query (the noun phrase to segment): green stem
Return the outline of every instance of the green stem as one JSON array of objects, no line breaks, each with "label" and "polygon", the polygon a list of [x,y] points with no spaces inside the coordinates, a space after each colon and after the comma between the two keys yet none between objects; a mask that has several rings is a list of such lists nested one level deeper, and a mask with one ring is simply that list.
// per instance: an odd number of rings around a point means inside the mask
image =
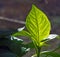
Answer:
[{"label": "green stem", "polygon": [[37,57],[40,57],[41,48],[39,47],[37,47]]}]

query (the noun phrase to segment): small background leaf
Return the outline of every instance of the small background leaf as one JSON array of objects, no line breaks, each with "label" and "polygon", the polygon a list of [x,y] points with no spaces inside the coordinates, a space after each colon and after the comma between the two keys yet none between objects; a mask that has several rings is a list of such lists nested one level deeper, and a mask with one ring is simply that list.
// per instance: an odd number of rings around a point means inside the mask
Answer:
[{"label": "small background leaf", "polygon": [[55,38],[59,36],[56,34],[51,34],[48,36],[48,40],[49,38],[50,40]]},{"label": "small background leaf", "polygon": [[55,52],[45,52],[41,54],[41,57],[60,57],[60,54]]},{"label": "small background leaf", "polygon": [[8,46],[12,52],[16,54],[18,57],[21,57],[26,54],[29,50],[30,49],[26,47],[26,44],[23,44],[23,40],[21,39],[15,38],[17,37],[12,37],[8,45]]},{"label": "small background leaf", "polygon": [[13,36],[25,36],[30,37],[30,35],[27,31],[23,30],[21,31],[20,31],[12,35]]},{"label": "small background leaf", "polygon": [[[26,44],[24,44],[22,39],[16,38],[18,37],[6,36],[8,37],[0,38],[0,47],[3,46],[2,50],[4,48],[5,50],[5,46],[8,47],[9,52],[13,53],[14,54],[19,57],[21,57],[26,54],[29,50],[29,49]],[[7,49],[7,48],[6,47],[6,49]],[[6,57],[9,55],[5,54],[8,55]]]},{"label": "small background leaf", "polygon": [[[55,52],[45,51],[41,53],[40,56],[41,57],[60,57],[60,54]],[[32,55],[34,56],[30,56],[32,57],[36,57],[36,54]]]},{"label": "small background leaf", "polygon": [[21,28],[16,29],[19,31],[23,31],[21,30],[25,29],[25,26]]}]

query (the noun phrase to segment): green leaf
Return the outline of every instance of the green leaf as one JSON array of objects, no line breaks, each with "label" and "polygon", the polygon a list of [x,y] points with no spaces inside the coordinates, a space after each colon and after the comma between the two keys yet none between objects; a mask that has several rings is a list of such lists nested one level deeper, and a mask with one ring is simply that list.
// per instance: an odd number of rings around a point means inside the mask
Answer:
[{"label": "green leaf", "polygon": [[29,50],[30,49],[26,47],[26,44],[23,44],[23,40],[16,37],[11,37],[11,39],[9,39],[9,43],[8,46],[12,53],[16,54],[18,57],[21,57],[26,54]]},{"label": "green leaf", "polygon": [[[23,40],[19,38],[16,37],[13,37],[13,36],[7,36],[8,37],[0,38],[0,46],[5,46],[9,48],[9,50],[11,53],[15,54],[16,56],[21,57],[24,55],[29,51],[30,48],[29,47],[27,47],[27,45],[23,43]],[[10,53],[8,55],[6,54],[7,56],[4,57],[7,57]],[[4,50],[2,50],[4,52]],[[12,57],[12,55],[10,57]],[[8,50],[7,48],[6,48]],[[5,48],[4,48],[5,49]],[[1,55],[2,56],[2,55]]]},{"label": "green leaf", "polygon": [[10,40],[18,44],[24,43],[23,42],[23,40],[19,38],[11,36]]},{"label": "green leaf", "polygon": [[46,42],[59,37],[59,35],[55,34],[50,34],[47,38],[41,41],[42,42]]},{"label": "green leaf", "polygon": [[46,38],[50,40],[51,40],[58,37],[58,35],[56,34],[51,34]]},{"label": "green leaf", "polygon": [[21,31],[25,29],[25,26],[21,28],[16,29],[19,31]]},{"label": "green leaf", "polygon": [[32,5],[32,8],[28,15],[26,19],[26,27],[29,32],[31,35],[31,37],[34,41],[35,43],[36,41],[37,45],[40,45],[40,42],[44,39],[48,37],[50,32],[51,26],[49,21],[46,15],[39,9],[34,5]]},{"label": "green leaf", "polygon": [[30,37],[30,35],[27,31],[23,30],[21,31],[20,31],[12,35],[13,36],[25,36]]},{"label": "green leaf", "polygon": [[41,57],[60,57],[60,54],[55,52],[50,52],[49,51],[41,53]]},{"label": "green leaf", "polygon": [[28,48],[34,49],[35,48],[33,42],[29,42],[31,43],[26,44]]},{"label": "green leaf", "polygon": [[[55,52],[45,51],[43,52],[41,52],[40,57],[60,57],[60,54]],[[36,54],[32,55],[34,56],[30,56],[32,57],[36,57]]]}]

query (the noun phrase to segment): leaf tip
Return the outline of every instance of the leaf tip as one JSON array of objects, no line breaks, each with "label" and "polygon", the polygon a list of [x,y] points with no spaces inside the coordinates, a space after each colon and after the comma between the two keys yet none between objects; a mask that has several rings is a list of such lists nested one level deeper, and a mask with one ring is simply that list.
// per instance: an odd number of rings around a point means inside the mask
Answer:
[{"label": "leaf tip", "polygon": [[32,3],[32,8],[36,8],[37,7],[33,4]]}]

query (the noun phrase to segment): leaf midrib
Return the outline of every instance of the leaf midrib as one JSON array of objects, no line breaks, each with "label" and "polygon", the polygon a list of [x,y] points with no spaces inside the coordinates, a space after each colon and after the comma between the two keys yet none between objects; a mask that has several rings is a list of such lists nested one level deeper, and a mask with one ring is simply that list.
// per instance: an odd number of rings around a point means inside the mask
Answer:
[{"label": "leaf midrib", "polygon": [[35,7],[34,9],[35,15],[36,19],[35,17],[36,21],[37,29],[37,33],[38,35],[37,34],[38,42],[38,46],[40,44],[39,33],[39,24],[37,19]]}]

